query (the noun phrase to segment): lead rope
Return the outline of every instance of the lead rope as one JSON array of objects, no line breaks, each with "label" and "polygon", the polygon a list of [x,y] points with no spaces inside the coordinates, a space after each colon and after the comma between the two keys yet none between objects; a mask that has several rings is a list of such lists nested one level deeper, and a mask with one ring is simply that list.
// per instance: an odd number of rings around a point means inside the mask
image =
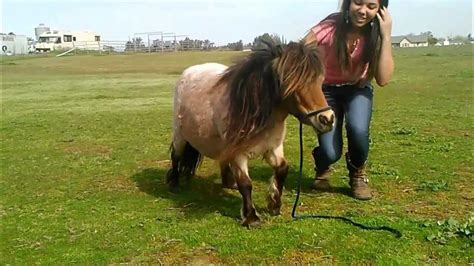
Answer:
[{"label": "lead rope", "polygon": [[299,201],[301,188],[301,182],[303,174],[303,144],[302,133],[303,135],[302,129],[303,127],[300,121],[299,130],[299,140],[300,154],[299,175],[297,179],[297,193],[294,205],[292,211],[292,218],[295,220],[299,220],[311,218],[322,219],[327,219],[340,220],[365,230],[370,230],[387,231],[395,235],[396,238],[401,238],[402,234],[399,230],[386,226],[368,226],[354,221],[348,218],[340,216],[322,215],[313,214],[299,215],[296,214],[296,209]]}]

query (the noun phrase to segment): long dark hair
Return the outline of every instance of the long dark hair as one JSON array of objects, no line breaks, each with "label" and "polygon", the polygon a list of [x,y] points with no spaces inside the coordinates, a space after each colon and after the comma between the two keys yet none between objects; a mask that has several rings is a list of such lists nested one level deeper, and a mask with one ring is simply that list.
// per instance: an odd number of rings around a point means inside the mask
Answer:
[{"label": "long dark hair", "polygon": [[[336,56],[339,64],[343,71],[348,71],[351,66],[350,55],[347,46],[347,36],[352,27],[350,20],[349,8],[352,0],[343,0],[340,13],[336,20],[335,40]],[[362,60],[364,64],[368,63],[369,65],[367,75],[367,79],[370,80],[374,77],[377,66],[381,48],[380,27],[378,19],[374,18],[373,22],[370,23],[363,27],[362,33],[365,39],[365,43]],[[381,6],[388,7],[388,0],[380,0]]]}]

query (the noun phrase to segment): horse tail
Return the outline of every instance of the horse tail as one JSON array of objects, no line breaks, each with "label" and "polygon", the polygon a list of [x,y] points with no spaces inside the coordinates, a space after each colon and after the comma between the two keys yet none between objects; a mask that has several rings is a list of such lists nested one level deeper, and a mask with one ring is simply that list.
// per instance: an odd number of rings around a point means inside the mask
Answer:
[{"label": "horse tail", "polygon": [[189,178],[193,177],[195,173],[197,168],[198,168],[202,161],[203,157],[198,151],[187,142],[186,144],[180,161],[178,170],[181,175],[189,179]]},{"label": "horse tail", "polygon": [[193,147],[187,141],[183,149],[179,151],[175,149],[177,148],[172,143],[170,147],[172,164],[172,168],[168,176],[168,182],[172,186],[177,186],[179,182],[179,177],[183,176],[189,179],[194,176],[196,170],[202,162],[203,156]]}]

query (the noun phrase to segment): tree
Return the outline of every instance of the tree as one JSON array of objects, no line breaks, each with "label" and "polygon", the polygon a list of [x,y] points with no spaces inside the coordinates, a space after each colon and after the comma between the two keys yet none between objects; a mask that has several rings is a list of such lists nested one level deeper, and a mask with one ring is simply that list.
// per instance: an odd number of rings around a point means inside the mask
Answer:
[{"label": "tree", "polygon": [[452,40],[454,43],[463,44],[469,43],[469,41],[466,37],[459,35],[457,35],[453,37]]},{"label": "tree", "polygon": [[243,44],[242,40],[240,40],[236,43],[235,50],[236,51],[242,51],[243,49]]},{"label": "tree", "polygon": [[245,44],[243,48],[245,49],[249,49],[250,51],[252,48],[252,43],[250,42],[246,44]]},{"label": "tree", "polygon": [[242,40],[237,41],[239,42],[231,43],[227,44],[226,47],[231,50],[236,51],[242,51],[243,49],[243,44]]},{"label": "tree", "polygon": [[145,47],[145,46],[143,42],[141,37],[136,37],[138,38],[132,38],[132,43],[137,47]]},{"label": "tree", "polygon": [[33,38],[29,37],[27,37],[27,41],[28,45],[32,45],[36,42],[35,41]]},{"label": "tree", "polygon": [[202,49],[206,51],[211,50],[213,48],[214,48],[215,43],[212,42],[207,39],[205,40],[204,40]]},{"label": "tree", "polygon": [[439,40],[436,38],[432,36],[429,36],[428,39],[428,44],[431,45],[436,45],[434,44],[438,43]]},{"label": "tree", "polygon": [[127,41],[126,45],[125,46],[125,51],[130,51],[143,50],[144,47],[145,49],[145,45],[142,41],[142,38],[138,37],[136,38],[132,38],[132,41]]},{"label": "tree", "polygon": [[420,35],[425,35],[429,37],[434,37],[433,33],[430,31],[426,31],[428,32],[421,32]]},{"label": "tree", "polygon": [[134,50],[134,46],[132,42],[131,41],[127,41],[126,45],[125,46],[125,51],[132,51]]}]

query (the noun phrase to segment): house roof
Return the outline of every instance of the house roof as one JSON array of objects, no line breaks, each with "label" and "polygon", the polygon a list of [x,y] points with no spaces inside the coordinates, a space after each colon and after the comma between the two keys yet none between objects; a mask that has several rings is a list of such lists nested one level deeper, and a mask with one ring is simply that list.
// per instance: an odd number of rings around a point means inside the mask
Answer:
[{"label": "house roof", "polygon": [[394,44],[399,44],[403,39],[407,39],[409,42],[414,43],[423,43],[428,42],[428,35],[408,35],[406,36],[392,36],[391,39],[391,43]]},{"label": "house roof", "polygon": [[421,43],[428,42],[428,35],[409,35],[411,36],[407,36],[407,38],[410,42],[415,43]]},{"label": "house roof", "polygon": [[394,44],[399,44],[402,40],[406,38],[405,36],[392,36],[391,39],[391,43]]},{"label": "house roof", "polygon": [[65,35],[74,35],[87,33],[97,35],[95,36],[100,36],[98,33],[90,31],[67,31],[56,30],[52,31],[48,31],[43,33],[38,37],[55,37]]}]

